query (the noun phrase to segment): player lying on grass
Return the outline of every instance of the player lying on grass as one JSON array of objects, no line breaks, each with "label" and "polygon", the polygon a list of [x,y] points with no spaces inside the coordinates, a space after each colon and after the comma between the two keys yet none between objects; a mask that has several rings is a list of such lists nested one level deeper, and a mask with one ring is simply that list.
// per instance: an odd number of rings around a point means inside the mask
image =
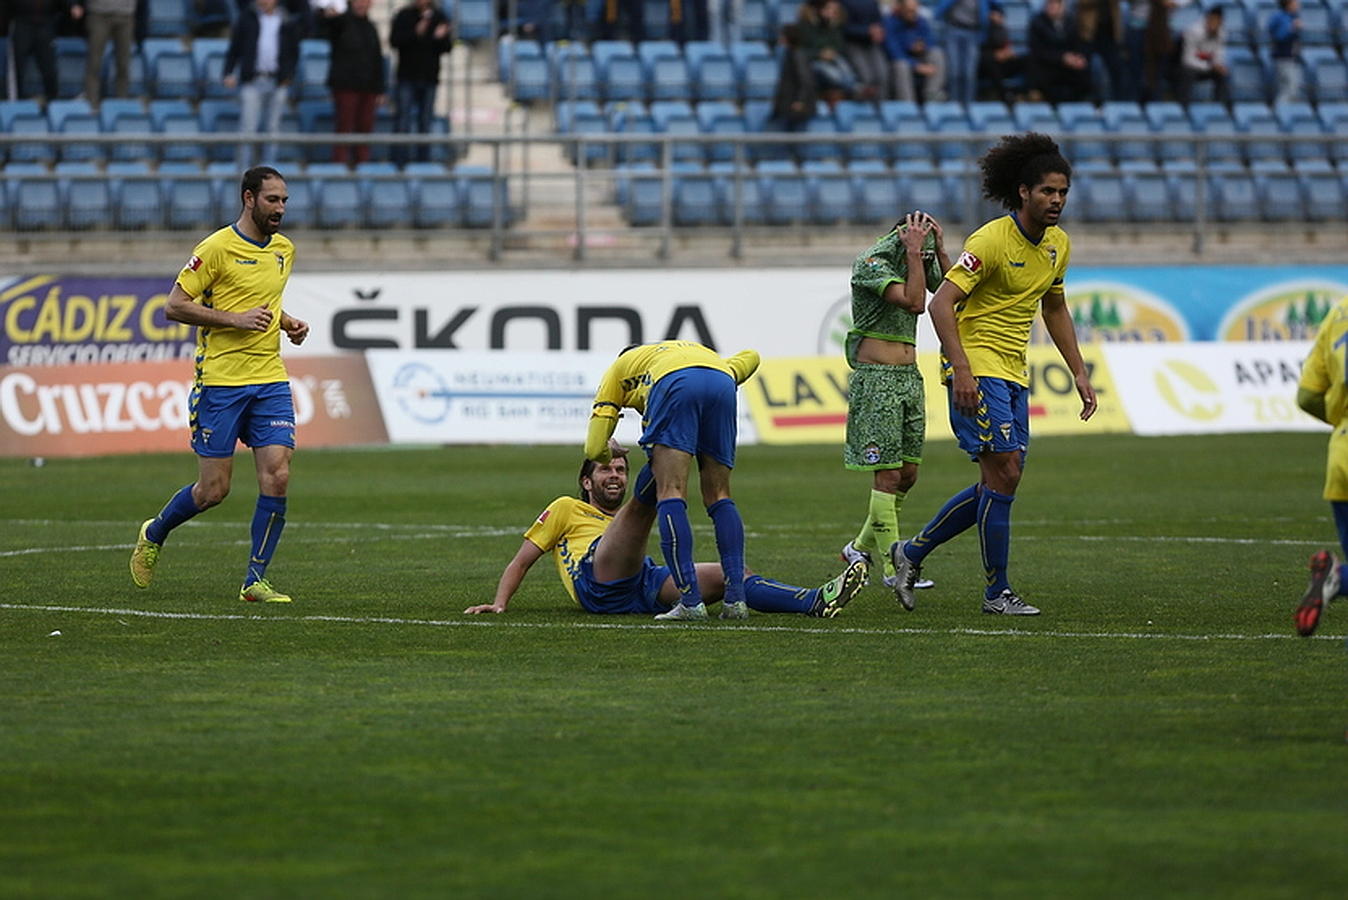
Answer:
[{"label": "player lying on grass", "polygon": [[[552,551],[560,577],[570,596],[586,611],[600,614],[665,612],[679,602],[680,593],[668,568],[657,564],[645,552],[656,514],[653,482],[638,478],[637,495],[624,504],[628,483],[627,450],[610,441],[611,460],[603,463],[585,460],[579,475],[580,497],[562,496],[553,501],[526,531],[520,549],[502,573],[493,602],[469,607],[465,613],[503,612],[529,570],[545,554]],[[866,565],[859,560],[849,565],[841,574],[818,588],[799,588],[746,572],[743,588],[746,607],[762,612],[796,613],[827,618],[835,616],[865,585]],[[720,564],[699,563],[694,567],[703,602],[716,602],[726,594],[725,577]],[[721,618],[745,618],[746,609],[725,605]]]}]

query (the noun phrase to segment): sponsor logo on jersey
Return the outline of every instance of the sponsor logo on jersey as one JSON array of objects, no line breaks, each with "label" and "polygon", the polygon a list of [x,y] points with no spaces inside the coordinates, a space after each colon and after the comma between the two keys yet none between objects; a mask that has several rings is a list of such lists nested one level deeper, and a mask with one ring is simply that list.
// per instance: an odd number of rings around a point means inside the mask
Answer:
[{"label": "sponsor logo on jersey", "polygon": [[969,251],[963,250],[958,260],[958,264],[972,274],[976,274],[981,269],[982,265],[981,259]]},{"label": "sponsor logo on jersey", "polygon": [[254,259],[235,259],[236,263],[242,265],[256,265],[258,260]]}]

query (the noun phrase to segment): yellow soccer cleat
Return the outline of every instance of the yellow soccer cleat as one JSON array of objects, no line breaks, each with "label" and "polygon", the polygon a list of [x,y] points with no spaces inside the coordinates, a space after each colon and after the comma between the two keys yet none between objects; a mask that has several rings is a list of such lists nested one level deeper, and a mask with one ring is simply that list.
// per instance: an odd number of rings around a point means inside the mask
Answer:
[{"label": "yellow soccer cleat", "polygon": [[266,580],[260,580],[241,588],[239,596],[240,600],[250,602],[288,603],[293,601],[290,596],[275,590]]},{"label": "yellow soccer cleat", "polygon": [[130,570],[133,583],[140,588],[144,588],[149,585],[153,577],[154,571],[162,546],[149,540],[146,534],[148,526],[155,520],[149,519],[144,522],[140,528],[137,540],[130,559]]}]

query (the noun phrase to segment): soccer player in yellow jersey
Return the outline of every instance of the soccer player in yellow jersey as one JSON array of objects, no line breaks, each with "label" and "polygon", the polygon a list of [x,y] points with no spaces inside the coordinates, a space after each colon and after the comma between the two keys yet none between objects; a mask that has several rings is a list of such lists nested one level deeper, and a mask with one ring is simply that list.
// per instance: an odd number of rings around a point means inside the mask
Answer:
[{"label": "soccer player in yellow jersey", "polygon": [[[599,614],[662,613],[679,604],[680,593],[668,568],[657,564],[646,554],[646,546],[656,513],[652,484],[646,483],[646,491],[624,504],[628,480],[626,449],[611,443],[608,462],[584,461],[579,475],[580,497],[561,496],[554,500],[526,531],[520,548],[501,575],[493,602],[469,607],[465,613],[503,613],[528,571],[545,553],[552,552],[561,579],[572,599],[586,611]],[[857,561],[828,583],[813,589],[800,588],[751,574],[745,578],[744,590],[749,608],[764,612],[791,612],[830,618],[836,615],[865,584],[865,563]],[[713,602],[725,595],[726,579],[720,565],[703,563],[694,567],[704,602]]]},{"label": "soccer player in yellow jersey", "polygon": [[[1330,502],[1342,550],[1348,555],[1348,412],[1348,297],[1343,297],[1321,322],[1311,351],[1304,364],[1297,395],[1298,405],[1309,414],[1334,427],[1329,440],[1323,497]],[[1310,561],[1310,583],[1295,613],[1295,624],[1299,634],[1309,637],[1316,629],[1326,604],[1340,596],[1344,583],[1342,564],[1329,550],[1320,550],[1312,555]]]},{"label": "soccer player in yellow jersey", "polygon": [[273,168],[258,165],[244,172],[241,184],[242,211],[236,222],[202,239],[177,278],[167,300],[167,317],[197,327],[194,384],[189,400],[190,443],[198,459],[198,480],[180,489],[156,515],[142,524],[130,563],[133,582],[142,589],[150,584],[163,543],[171,530],[201,512],[220,503],[229,492],[236,441],[253,448],[259,491],[252,524],[252,547],[239,598],[248,601],[287,602],[292,598],[272,588],[264,576],[284,526],[290,462],[294,446],[294,409],[287,374],[279,355],[281,331],[296,345],[308,336],[308,324],[283,312],[282,295],[293,266],[294,248],[289,239],[278,233],[288,198],[284,178]]},{"label": "soccer player in yellow jersey", "polygon": [[1024,602],[1008,583],[1010,513],[1029,443],[1029,382],[1026,355],[1034,316],[1038,313],[1073,377],[1082,402],[1081,419],[1090,419],[1097,402],[1079,348],[1064,290],[1064,276],[1070,256],[1070,241],[1058,224],[1070,186],[1071,168],[1049,136],[1030,133],[1005,137],[980,160],[985,196],[1010,210],[1010,214],[987,223],[972,234],[927,308],[942,347],[942,372],[949,394],[951,426],[961,448],[980,465],[980,481],[956,494],[916,536],[889,549],[896,569],[896,595],[905,608],[913,608],[913,587],[923,560],[933,549],[977,523],[986,580],[983,613],[1036,616],[1040,610]]},{"label": "soccer player in yellow jersey", "polygon": [[730,472],[734,465],[737,431],[737,387],[756,371],[760,358],[754,350],[742,351],[727,360],[699,343],[672,340],[626,348],[603,375],[595,397],[585,450],[586,458],[598,462],[608,461],[608,443],[624,406],[643,413],[641,444],[650,460],[637,479],[638,494],[647,480],[654,479],[662,553],[680,591],[680,603],[656,618],[702,620],[707,617],[695,572],[692,534],[685,497],[692,460],[697,458],[703,502],[712,521],[726,586],[721,618],[742,618],[748,615],[743,590],[744,526],[730,494]]}]

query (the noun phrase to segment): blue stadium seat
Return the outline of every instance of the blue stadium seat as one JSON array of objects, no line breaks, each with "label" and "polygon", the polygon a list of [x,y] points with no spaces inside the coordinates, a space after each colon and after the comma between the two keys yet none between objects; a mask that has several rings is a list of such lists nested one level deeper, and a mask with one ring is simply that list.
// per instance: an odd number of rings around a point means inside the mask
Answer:
[{"label": "blue stadium seat", "polygon": [[1345,196],[1342,181],[1338,170],[1326,160],[1302,160],[1293,163],[1293,169],[1305,201],[1306,218],[1313,222],[1324,222],[1341,221],[1345,204],[1348,200]]},{"label": "blue stadium seat", "polygon": [[825,160],[840,161],[843,157],[842,146],[824,138],[837,134],[839,129],[828,104],[821,101],[817,103],[815,115],[806,123],[805,132],[815,137],[812,141],[796,146],[797,156],[802,160]]},{"label": "blue stadium seat", "polygon": [[134,161],[114,161],[107,164],[105,171],[108,180],[114,216],[114,227],[125,230],[143,230],[160,228],[163,222],[158,177],[152,173],[146,160]]},{"label": "blue stadium seat", "polygon": [[[1303,0],[1300,7],[1299,16],[1301,28],[1301,40],[1304,47],[1334,46],[1342,43],[1341,36],[1337,34],[1336,14],[1348,9],[1348,5],[1336,2],[1334,10],[1329,6],[1313,0]],[[1262,24],[1261,36],[1267,33],[1267,19]]]},{"label": "blue stadium seat", "polygon": [[809,214],[809,197],[806,183],[795,163],[787,160],[766,160],[758,164],[757,169],[766,223],[777,225],[805,222]]},{"label": "blue stadium seat", "polygon": [[56,56],[58,83],[58,95],[63,98],[74,98],[84,91],[84,77],[87,64],[87,43],[82,37],[70,36],[59,36],[54,39],[54,48]]},{"label": "blue stadium seat", "polygon": [[645,97],[644,69],[631,44],[626,41],[594,41],[591,47],[598,81],[598,93],[607,101],[641,100]]},{"label": "blue stadium seat", "polygon": [[[1348,134],[1348,102],[1321,103],[1317,109],[1324,132],[1329,135],[1338,136]],[[1329,142],[1329,158],[1339,164],[1348,163],[1348,142],[1336,137]]]},{"label": "blue stadium seat", "polygon": [[1307,77],[1307,87],[1315,103],[1338,102],[1348,100],[1348,67],[1335,48],[1326,46],[1308,46],[1303,48],[1302,57]]},{"label": "blue stadium seat", "polygon": [[[205,134],[225,134],[238,132],[240,128],[240,104],[236,98],[210,98],[201,100],[198,105],[198,119],[200,130]],[[213,162],[223,162],[235,160],[238,148],[227,143],[220,143],[207,146],[207,158]]]},{"label": "blue stadium seat", "polygon": [[151,122],[156,132],[166,134],[183,135],[187,138],[182,142],[158,145],[163,162],[188,162],[200,165],[205,159],[204,145],[191,137],[200,135],[201,129],[196,113],[186,101],[179,99],[157,99],[150,102],[149,111]]},{"label": "blue stadium seat", "polygon": [[[744,135],[747,129],[743,115],[734,103],[726,101],[703,101],[697,104],[695,114],[702,134],[732,135]],[[722,143],[708,144],[706,148],[708,158],[713,161],[732,161],[735,156],[736,141],[729,141]],[[747,152],[742,158],[747,162],[749,158]]]},{"label": "blue stadium seat", "polygon": [[1007,105],[999,101],[978,101],[968,105],[966,112],[969,124],[973,131],[999,137],[1017,130],[1015,122]]},{"label": "blue stadium seat", "polygon": [[1154,163],[1135,162],[1121,165],[1130,202],[1130,218],[1137,222],[1170,222],[1174,215],[1168,182]]},{"label": "blue stadium seat", "polygon": [[[1196,218],[1197,192],[1197,179],[1196,168],[1191,159],[1168,159],[1162,163],[1162,167],[1171,201],[1172,217],[1174,221],[1191,222]],[[1211,219],[1211,198],[1208,197],[1208,215]]]},{"label": "blue stadium seat", "polygon": [[1102,113],[1089,103],[1067,102],[1059,104],[1057,112],[1062,125],[1064,150],[1067,156],[1075,162],[1083,163],[1100,162],[1110,163],[1113,158],[1111,147],[1107,141],[1091,140],[1089,136],[1107,134],[1109,129]]},{"label": "blue stadium seat", "polygon": [[671,31],[668,20],[669,16],[669,0],[644,0],[644,40],[666,40],[671,38]]},{"label": "blue stadium seat", "polygon": [[812,223],[825,225],[844,223],[852,217],[852,194],[849,176],[838,163],[831,160],[808,160],[801,165],[801,170],[805,177],[809,207],[809,219]]},{"label": "blue stadium seat", "polygon": [[[637,102],[608,104],[606,112],[609,130],[614,133],[630,135],[637,134],[653,134],[655,127],[645,103]],[[615,145],[617,161],[629,163],[641,161],[653,162],[659,159],[659,146],[651,142],[627,142]]]},{"label": "blue stadium seat", "polygon": [[160,99],[192,99],[196,97],[197,77],[191,54],[176,38],[147,38],[142,44],[145,72],[151,96]]},{"label": "blue stadium seat", "polygon": [[1062,124],[1055,109],[1049,103],[1034,101],[1026,101],[1015,104],[1011,111],[1013,120],[1020,131],[1032,131],[1047,134],[1056,138],[1062,134]]},{"label": "blue stadium seat", "polygon": [[1232,115],[1240,134],[1251,136],[1270,136],[1270,141],[1251,141],[1242,145],[1244,155],[1247,161],[1253,162],[1257,160],[1285,160],[1285,145],[1280,139],[1282,130],[1271,109],[1263,103],[1244,102],[1233,104]]},{"label": "blue stadium seat", "polygon": [[[133,51],[129,59],[128,84],[128,97],[141,97],[149,94],[146,61],[142,53]],[[115,52],[105,52],[100,74],[100,96],[105,98],[113,95],[116,85],[115,62]]]},{"label": "blue stadium seat", "polygon": [[[701,133],[698,121],[691,107],[685,100],[659,100],[650,103],[650,113],[657,133],[673,135],[697,135]],[[691,142],[674,142],[670,149],[672,159],[677,162],[691,162],[700,165],[704,162],[704,150],[702,144]]]},{"label": "blue stadium seat", "polygon": [[878,103],[878,109],[880,118],[887,132],[896,137],[893,147],[895,162],[906,162],[929,163],[934,159],[934,144],[925,143],[901,139],[916,134],[925,134],[929,130],[920,108],[915,102],[894,100]]},{"label": "blue stadium seat", "polygon": [[672,41],[646,41],[637,46],[637,50],[644,69],[647,96],[651,101],[666,100],[680,100],[691,96],[691,85],[687,65],[679,46]]},{"label": "blue stadium seat", "polygon": [[1028,40],[1028,26],[1030,20],[1038,9],[1038,4],[1032,4],[1026,0],[1006,0],[1003,5],[1003,11],[1004,25],[1013,44],[1023,48]]},{"label": "blue stadium seat", "polygon": [[[168,228],[178,230],[200,230],[222,225],[217,215],[216,202],[211,179],[198,165],[187,161],[167,161],[160,164],[158,171],[161,194],[164,204],[164,221]],[[288,189],[292,202],[287,205],[286,221],[290,224],[294,195],[294,186],[288,182]]]},{"label": "blue stadium seat", "polygon": [[1072,208],[1083,221],[1092,222],[1125,221],[1128,216],[1128,202],[1125,176],[1110,164],[1097,162],[1074,165],[1072,189]]},{"label": "blue stadium seat", "polygon": [[515,220],[515,214],[510,205],[505,181],[492,173],[488,166],[460,166],[457,171],[464,212],[463,223],[466,227],[492,228],[498,215],[502,226],[507,227]]},{"label": "blue stadium seat", "polygon": [[673,223],[678,226],[704,226],[716,223],[720,213],[716,188],[716,178],[698,162],[675,162],[672,167],[673,178],[672,217]]},{"label": "blue stadium seat", "polygon": [[198,37],[191,44],[191,55],[198,80],[196,95],[205,99],[232,99],[237,95],[237,89],[232,89],[223,84],[224,67],[228,46],[228,40],[223,38],[210,38]]},{"label": "blue stadium seat", "polygon": [[[1107,129],[1111,134],[1144,136],[1151,133],[1146,118],[1139,104],[1133,101],[1111,101],[1103,104],[1101,110]],[[1155,146],[1151,141],[1140,138],[1136,140],[1117,141],[1113,146],[1113,152],[1116,160],[1120,163],[1131,161],[1155,161]]]},{"label": "blue stadium seat", "polygon": [[414,202],[412,209],[412,224],[418,228],[442,228],[459,226],[463,220],[463,211],[459,182],[444,166],[434,163],[414,163],[405,166],[404,173],[413,183],[411,192]]},{"label": "blue stadium seat", "polygon": [[470,42],[477,42],[492,37],[496,26],[495,19],[495,0],[456,0],[455,8],[456,18],[456,34],[459,39]]},{"label": "blue stadium seat", "polygon": [[920,209],[927,212],[943,222],[959,220],[962,216],[954,187],[940,170],[930,166],[913,165],[898,167],[899,185],[903,210]]},{"label": "blue stadium seat", "polygon": [[1262,161],[1250,167],[1257,195],[1257,205],[1264,221],[1279,222],[1303,222],[1306,218],[1306,205],[1301,185],[1295,173],[1284,163],[1276,161]]},{"label": "blue stadium seat", "polygon": [[584,45],[567,42],[555,42],[546,47],[549,63],[550,81],[554,97],[560,101],[575,100],[597,100],[600,96],[597,71],[594,59]]},{"label": "blue stadium seat", "polygon": [[1245,222],[1258,221],[1261,217],[1259,198],[1254,179],[1249,170],[1239,164],[1217,163],[1208,169],[1208,201],[1212,218],[1219,222]]},{"label": "blue stadium seat", "polygon": [[521,102],[534,102],[548,99],[551,95],[551,84],[548,63],[541,46],[536,40],[513,40],[500,42],[498,54],[502,76],[512,99]]},{"label": "blue stadium seat", "polygon": [[58,176],[65,213],[65,226],[73,230],[109,229],[113,222],[112,202],[108,182],[97,166],[89,162],[59,162],[53,172]]},{"label": "blue stadium seat", "polygon": [[[137,99],[109,98],[102,101],[99,108],[100,129],[105,133],[138,134],[150,134],[155,130],[143,103]],[[114,162],[148,161],[154,159],[155,151],[150,143],[121,140],[107,148],[109,159]]]},{"label": "blue stadium seat", "polygon": [[11,163],[3,172],[8,185],[8,202],[12,207],[12,219],[15,229],[20,231],[57,230],[64,227],[59,179],[39,163]]},{"label": "blue stadium seat", "polygon": [[[1148,125],[1154,135],[1186,137],[1193,133],[1193,126],[1183,107],[1176,102],[1158,101],[1145,104],[1144,111]],[[1163,140],[1157,146],[1157,155],[1160,160],[1190,159],[1194,156],[1194,143],[1190,140]]]},{"label": "blue stadium seat", "polygon": [[834,108],[833,113],[839,132],[853,136],[864,135],[875,135],[875,142],[854,142],[843,145],[843,151],[849,160],[887,160],[889,155],[888,146],[891,138],[885,134],[885,127],[878,110],[873,104],[858,101],[842,100]]},{"label": "blue stadium seat", "polygon": [[709,41],[689,41],[684,48],[694,95],[698,100],[736,101],[740,98],[739,81],[735,61],[726,48],[720,44]]},{"label": "blue stadium seat", "polygon": [[655,226],[662,221],[664,181],[651,162],[620,164],[617,187],[625,219],[631,226]]},{"label": "blue stadium seat", "polygon": [[776,56],[762,43],[741,40],[732,42],[729,49],[736,68],[737,77],[742,101],[771,100],[775,90],[780,66]]},{"label": "blue stadium seat", "polygon": [[[966,132],[971,130],[971,126],[962,103],[953,101],[935,101],[927,103],[921,107],[927,131],[934,133],[951,132]],[[967,144],[956,141],[945,141],[936,145],[937,160],[960,159],[973,151]]]},{"label": "blue stadium seat", "polygon": [[1277,104],[1273,106],[1274,115],[1282,131],[1288,136],[1299,138],[1287,141],[1287,155],[1291,160],[1304,159],[1327,158],[1328,151],[1323,139],[1325,135],[1321,119],[1314,109],[1307,103],[1296,102]]},{"label": "blue stadium seat", "polygon": [[1204,142],[1208,161],[1241,162],[1244,157],[1241,146],[1236,142],[1226,139],[1238,134],[1238,129],[1230,113],[1224,105],[1214,102],[1197,102],[1190,105],[1188,113],[1193,129],[1206,137],[1215,139]]},{"label": "blue stadium seat", "polygon": [[1256,51],[1248,47],[1230,45],[1227,49],[1227,61],[1229,72],[1229,86],[1231,98],[1234,102],[1269,102],[1271,85],[1269,65],[1261,51]]},{"label": "blue stadium seat", "polygon": [[[557,133],[564,135],[583,135],[607,133],[608,127],[604,117],[597,103],[591,100],[577,100],[559,102],[554,109]],[[584,161],[587,165],[605,158],[609,151],[609,146],[606,142],[596,141],[585,144]],[[567,145],[567,157],[576,164],[580,145]]]},{"label": "blue stadium seat", "polygon": [[756,42],[774,42],[777,37],[775,8],[768,0],[742,0],[740,7],[740,18],[738,23],[742,40]]},{"label": "blue stadium seat", "polygon": [[1223,5],[1224,14],[1223,27],[1226,33],[1226,44],[1247,47],[1265,41],[1267,33],[1266,19],[1260,20],[1256,26],[1253,14],[1238,0]]},{"label": "blue stadium seat", "polygon": [[326,84],[330,65],[330,45],[326,40],[304,39],[301,43],[295,81],[291,91],[291,99],[297,102],[312,100],[330,101],[330,92]]},{"label": "blue stadium seat", "polygon": [[876,223],[890,225],[898,220],[901,208],[901,197],[894,173],[882,160],[859,160],[851,163],[849,169],[853,199],[853,220],[860,223]]},{"label": "blue stadium seat", "polygon": [[378,229],[409,228],[413,223],[413,202],[408,180],[392,162],[364,162],[357,165],[355,174],[359,179],[360,192],[364,200],[365,223],[368,227]]},{"label": "blue stadium seat", "polygon": [[[334,116],[332,104],[326,100],[305,100],[296,104],[295,109],[299,132],[306,135],[329,134],[334,132]],[[312,162],[321,162],[331,159],[331,148],[325,144],[306,144],[299,150],[305,161]]]},{"label": "blue stadium seat", "polygon": [[[10,111],[0,119],[0,128],[9,134],[31,136],[36,139],[50,135],[51,131],[49,120],[34,102],[31,110],[26,104],[32,101],[9,101]],[[8,144],[8,155],[11,163],[45,163],[53,161],[56,155],[53,146],[49,141],[34,140]]]},{"label": "blue stadium seat", "polygon": [[309,164],[304,174],[314,182],[314,196],[315,200],[314,223],[320,228],[330,230],[363,226],[362,218],[364,204],[359,181],[349,170],[345,164],[330,162]]},{"label": "blue stadium seat", "polygon": [[147,18],[148,22],[148,33],[152,38],[167,38],[187,35],[190,31],[188,8],[186,0],[148,0]]},{"label": "blue stadium seat", "polygon": [[761,224],[764,220],[763,199],[759,182],[754,170],[745,166],[737,171],[734,162],[715,162],[708,166],[708,171],[715,175],[714,182],[718,208],[718,221],[723,225],[730,226],[736,224],[736,211],[738,203],[741,224]]}]

